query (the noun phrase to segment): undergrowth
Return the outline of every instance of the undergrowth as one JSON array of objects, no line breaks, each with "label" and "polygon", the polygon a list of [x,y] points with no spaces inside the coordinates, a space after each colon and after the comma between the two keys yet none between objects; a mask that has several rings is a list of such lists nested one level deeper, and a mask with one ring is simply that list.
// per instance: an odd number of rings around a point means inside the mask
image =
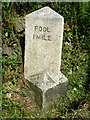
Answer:
[{"label": "undergrowth", "polygon": [[[65,75],[68,79],[68,88],[67,95],[59,98],[58,100],[52,107],[43,117],[52,118],[90,118],[90,81],[89,83],[90,75],[90,66],[89,68],[90,62],[90,53],[89,55],[90,49],[89,51],[90,46],[88,44],[90,43],[89,40],[90,33],[89,24],[90,11],[89,7],[90,7],[89,3],[79,3],[75,4],[71,3],[65,4],[67,3],[34,3],[36,4],[30,3],[3,3],[2,16],[2,39],[3,51],[2,58],[0,58],[0,62],[2,63],[2,78],[3,76],[2,84],[3,82],[2,89],[2,117],[7,118],[39,118],[40,114],[37,108],[33,104],[32,100],[28,98],[25,92],[25,88],[23,72],[24,50],[24,42],[25,38],[24,27],[24,22],[23,22],[25,15],[40,8],[48,5],[49,6],[55,10],[64,17],[65,20],[64,25],[64,31],[62,55],[62,61],[61,72],[65,74]],[[84,21],[84,23],[81,22]],[[17,25],[19,24],[20,26]]]}]

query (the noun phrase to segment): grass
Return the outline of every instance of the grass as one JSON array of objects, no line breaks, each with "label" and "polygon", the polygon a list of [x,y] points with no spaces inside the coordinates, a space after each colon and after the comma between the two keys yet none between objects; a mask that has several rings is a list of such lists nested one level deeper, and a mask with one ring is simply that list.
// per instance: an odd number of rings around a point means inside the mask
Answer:
[{"label": "grass", "polygon": [[[21,14],[16,13],[17,6],[13,11],[12,7],[15,7],[10,3],[11,5],[4,3],[3,8],[3,26],[2,35],[3,41],[2,39],[3,47],[3,56],[4,57],[0,58],[0,62],[2,63],[2,78],[3,76],[2,84],[3,82],[2,89],[2,117],[5,118],[34,118],[39,118],[40,116],[40,112],[36,105],[35,106],[33,95],[31,90],[29,98],[25,90],[25,82],[23,72],[23,55],[24,55],[23,51],[24,49],[23,44],[21,45],[20,43],[23,43],[25,38],[25,34],[23,28],[23,24],[24,24],[22,19],[24,15],[28,13],[28,11],[26,8],[25,10],[21,9]],[[86,118],[90,118],[90,95],[89,86],[87,81],[89,81],[89,69],[90,57],[87,49],[83,49],[82,44],[78,39],[77,41],[73,38],[73,34],[70,27],[69,23],[65,22],[64,32],[62,56],[62,63],[61,70],[69,80],[68,84],[68,88],[67,95],[60,98],[58,100],[51,108],[47,113],[42,116],[42,117],[53,118],[80,118],[84,119]],[[34,3],[36,4],[34,5],[30,4],[31,9],[28,10],[31,12],[45,4]],[[17,29],[16,21],[19,21],[21,24],[20,28]],[[26,4],[25,3],[27,9],[28,8],[30,7]],[[15,3],[18,7],[19,7],[19,4]],[[23,3],[22,2],[21,7],[25,4]],[[84,45],[87,43],[83,43]],[[7,12],[5,11],[8,10]]]}]

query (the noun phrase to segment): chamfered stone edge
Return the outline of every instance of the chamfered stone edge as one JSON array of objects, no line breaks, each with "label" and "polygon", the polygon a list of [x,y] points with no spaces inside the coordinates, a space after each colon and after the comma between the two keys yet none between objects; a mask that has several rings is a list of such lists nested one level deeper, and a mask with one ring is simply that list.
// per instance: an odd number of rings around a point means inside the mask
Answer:
[{"label": "chamfered stone edge", "polygon": [[[52,86],[43,85],[39,86],[41,85],[37,85],[39,84],[34,82],[33,84],[33,81],[26,79],[26,86],[28,86],[28,90],[30,87],[33,92],[34,90],[35,96],[35,101],[38,107],[43,111],[49,110],[48,109],[52,104],[53,106],[53,104],[57,99],[58,98],[63,95],[66,94],[67,88],[68,79],[61,73],[60,72],[61,76],[59,80],[59,83],[54,84],[54,83],[50,85]],[[46,87],[46,89],[43,88]]]},{"label": "chamfered stone edge", "polygon": [[39,17],[39,19],[44,18],[44,19],[47,18],[52,18],[53,20],[57,19],[55,20],[60,20],[61,19],[63,24],[64,24],[64,20],[63,16],[62,16],[50,8],[51,7],[46,6],[46,7],[40,9],[30,13],[31,14],[26,15],[25,18],[25,19],[29,19],[29,17],[34,17],[38,19]]}]

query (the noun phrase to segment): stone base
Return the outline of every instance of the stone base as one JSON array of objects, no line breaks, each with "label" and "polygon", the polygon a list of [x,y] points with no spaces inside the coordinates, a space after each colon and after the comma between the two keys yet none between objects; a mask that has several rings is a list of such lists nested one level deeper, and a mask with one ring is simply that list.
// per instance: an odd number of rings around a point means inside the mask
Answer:
[{"label": "stone base", "polygon": [[49,108],[57,99],[59,97],[62,95],[66,94],[67,88],[68,79],[61,73],[60,74],[59,82],[56,83],[52,80],[51,80],[50,76],[45,77],[45,79],[48,79],[44,81],[45,80],[39,81],[41,82],[36,82],[32,80],[33,81],[29,80],[26,80],[26,84],[29,88],[33,90],[35,96],[33,97],[35,97],[35,101],[38,107],[44,111],[48,110]]}]

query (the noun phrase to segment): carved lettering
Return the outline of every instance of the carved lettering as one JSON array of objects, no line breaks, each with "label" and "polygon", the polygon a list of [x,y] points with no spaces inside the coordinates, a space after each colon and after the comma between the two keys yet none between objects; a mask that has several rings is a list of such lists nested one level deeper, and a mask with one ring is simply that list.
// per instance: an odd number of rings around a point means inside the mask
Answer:
[{"label": "carved lettering", "polygon": [[[51,41],[51,36],[50,35],[47,35],[49,31],[50,32],[49,28],[44,26],[43,28],[42,26],[34,26],[34,30],[35,32],[40,32],[40,34],[33,34],[33,39],[40,39],[45,41]],[[42,33],[41,32],[42,32]],[[44,33],[43,33],[44,32]],[[46,32],[47,32],[47,33]],[[42,33],[43,33],[43,34]],[[45,34],[46,33],[46,34]]]},{"label": "carved lettering", "polygon": [[34,28],[35,31],[44,32],[50,32],[49,28],[48,27],[36,26]]},{"label": "carved lettering", "polygon": [[51,36],[50,35],[40,34],[42,35],[34,34],[33,37],[33,39],[39,39],[47,41],[51,41]]}]

